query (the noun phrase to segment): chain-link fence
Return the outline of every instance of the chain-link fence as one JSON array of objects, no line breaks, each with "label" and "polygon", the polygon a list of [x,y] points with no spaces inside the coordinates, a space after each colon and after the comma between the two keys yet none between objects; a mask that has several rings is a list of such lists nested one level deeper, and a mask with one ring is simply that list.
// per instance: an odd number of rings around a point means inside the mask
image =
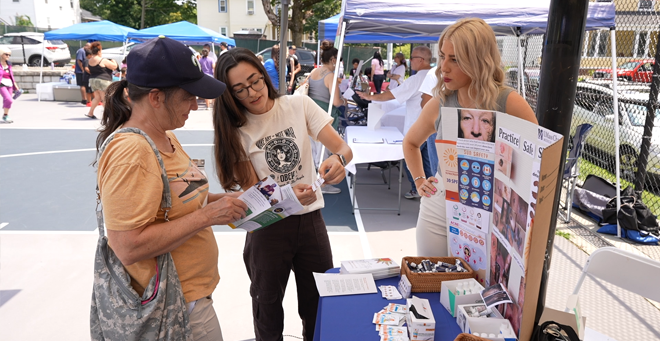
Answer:
[{"label": "chain-link fence", "polygon": [[[615,182],[615,155],[618,147],[620,155],[620,174],[622,189],[629,185],[643,190],[643,201],[656,215],[660,215],[660,128],[654,128],[660,125],[660,106],[657,95],[660,78],[659,64],[660,1],[640,0],[614,1],[616,6],[616,29],[589,31],[585,33],[575,103],[571,125],[571,135],[575,132],[578,125],[587,123],[593,126],[587,137],[580,169],[580,177],[583,181],[590,173]],[[543,36],[527,36],[520,39],[516,37],[499,37],[498,41],[506,73],[507,84],[520,90],[532,107],[536,110]],[[615,143],[614,100],[613,82],[615,76],[617,81],[619,128],[619,147]],[[519,59],[523,61],[524,86],[518,82]],[[616,70],[612,72],[612,34],[615,40]],[[652,86],[656,91],[652,96]]]}]

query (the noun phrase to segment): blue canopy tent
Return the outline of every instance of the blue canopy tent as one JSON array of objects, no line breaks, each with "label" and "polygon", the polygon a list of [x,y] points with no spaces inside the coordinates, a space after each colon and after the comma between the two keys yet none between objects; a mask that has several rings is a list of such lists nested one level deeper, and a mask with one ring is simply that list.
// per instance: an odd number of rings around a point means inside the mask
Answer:
[{"label": "blue canopy tent", "polygon": [[44,33],[44,38],[47,40],[87,40],[110,41],[125,41],[129,32],[137,32],[135,29],[117,24],[106,20],[101,21],[76,24],[65,28],[49,31]]},{"label": "blue canopy tent", "polygon": [[234,40],[214,31],[191,23],[186,21],[181,21],[179,22],[157,26],[156,26],[133,32],[128,34],[128,39],[146,40],[158,37],[162,35],[186,44],[201,44],[210,43],[218,44],[224,42],[231,46],[235,46],[236,45]]},{"label": "blue canopy tent", "polygon": [[[44,33],[44,40],[87,40],[110,41],[121,41],[125,42],[129,33],[138,31],[135,29],[117,24],[106,20],[101,21],[76,24],[60,29],[49,31]],[[42,51],[40,78],[40,84],[42,81],[44,51]]]},{"label": "blue canopy tent", "polygon": [[[425,36],[420,36],[416,34],[404,33],[391,33],[358,31],[354,31],[344,37],[344,43],[436,43],[439,37]],[[340,15],[338,14],[327,19],[319,21],[318,25],[319,35],[319,40],[324,40],[335,41]]]}]

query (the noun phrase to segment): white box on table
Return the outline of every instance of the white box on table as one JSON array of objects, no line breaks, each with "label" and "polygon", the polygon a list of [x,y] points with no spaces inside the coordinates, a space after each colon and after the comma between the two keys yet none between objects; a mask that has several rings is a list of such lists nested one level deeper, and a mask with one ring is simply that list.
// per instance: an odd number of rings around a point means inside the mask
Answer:
[{"label": "white box on table", "polygon": [[368,110],[369,114],[367,120],[367,126],[369,130],[378,130],[381,126],[381,120],[385,113],[382,107],[381,103],[371,102],[368,106]]},{"label": "white box on table", "polygon": [[49,83],[44,83],[36,84],[36,92],[39,100],[47,100],[54,101],[53,86],[58,85],[68,85],[67,83],[63,82],[47,82]]},{"label": "white box on table", "polygon": [[[472,334],[479,333],[479,336],[493,341],[517,341],[517,337],[509,337],[505,338],[501,336],[500,331],[503,324],[510,330],[513,331],[512,327],[510,323],[507,319],[501,318],[467,318],[467,325],[468,327],[466,333]],[[488,335],[493,335],[496,337],[489,337]],[[487,334],[485,337],[484,333]]]},{"label": "white box on table", "polygon": [[467,314],[466,309],[473,307],[478,307],[478,311],[482,311],[488,310],[484,303],[476,303],[474,304],[458,305],[456,313],[456,320],[463,333],[466,333],[468,329],[468,319],[479,318],[503,318],[497,309],[491,309],[491,313],[487,316],[479,317],[472,317]]},{"label": "white box on table", "polygon": [[[485,288],[479,284],[474,278],[467,278],[469,279],[464,279],[448,281],[443,281],[442,284],[440,298],[440,302],[452,316],[456,317],[456,309],[458,305],[480,303],[484,303],[480,293]],[[474,283],[480,291],[476,293],[465,295],[455,295],[457,284],[469,285]]]},{"label": "white box on table", "polygon": [[[433,340],[435,333],[435,321],[429,301],[425,299],[414,296],[407,300],[408,313],[406,317],[410,339],[411,341],[420,340]],[[421,315],[427,317],[427,319],[422,319],[415,317],[410,307],[414,305],[417,312]]]},{"label": "white box on table", "polygon": [[547,321],[553,321],[557,323],[569,326],[576,332],[580,340],[584,340],[586,321],[586,316],[582,316],[579,300],[579,295],[569,295],[567,302],[567,307],[570,312],[559,311],[545,306],[538,324],[540,325]]}]

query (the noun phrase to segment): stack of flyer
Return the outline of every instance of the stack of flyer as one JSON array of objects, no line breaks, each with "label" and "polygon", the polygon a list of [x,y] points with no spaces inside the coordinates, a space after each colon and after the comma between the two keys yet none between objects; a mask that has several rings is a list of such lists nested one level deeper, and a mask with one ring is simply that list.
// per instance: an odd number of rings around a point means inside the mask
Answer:
[{"label": "stack of flyer", "polygon": [[373,259],[354,260],[348,261],[342,261],[340,272],[342,274],[361,274],[372,273],[374,280],[377,280],[397,276],[400,272],[400,268],[398,264],[389,258],[375,258]]}]

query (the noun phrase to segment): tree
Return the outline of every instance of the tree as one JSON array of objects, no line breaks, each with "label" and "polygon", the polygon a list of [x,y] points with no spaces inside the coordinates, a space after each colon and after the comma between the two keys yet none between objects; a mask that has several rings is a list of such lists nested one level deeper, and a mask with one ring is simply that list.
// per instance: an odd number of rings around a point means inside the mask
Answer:
[{"label": "tree", "polygon": [[[291,0],[290,11],[290,15],[288,21],[288,27],[292,33],[292,40],[294,45],[301,45],[304,27],[304,21],[312,15],[312,10],[314,5],[321,2],[326,1],[327,0]],[[282,4],[279,0],[262,0],[262,4],[265,12],[271,23],[275,26],[280,26],[280,18],[275,12],[273,8]]]},{"label": "tree", "polygon": [[93,14],[116,23],[137,29],[150,27],[185,20],[196,23],[197,14],[196,2],[192,0],[84,0],[80,0],[80,6]]},{"label": "tree", "polygon": [[331,0],[322,0],[322,1],[312,6],[311,15],[307,17],[304,23],[304,32],[315,32],[316,39],[319,39],[318,32],[318,22],[326,19],[335,15],[339,13],[341,9],[341,1]]},{"label": "tree", "polygon": [[16,26],[21,26],[34,27],[34,25],[31,21],[31,18],[27,15],[17,15],[15,21]]}]

